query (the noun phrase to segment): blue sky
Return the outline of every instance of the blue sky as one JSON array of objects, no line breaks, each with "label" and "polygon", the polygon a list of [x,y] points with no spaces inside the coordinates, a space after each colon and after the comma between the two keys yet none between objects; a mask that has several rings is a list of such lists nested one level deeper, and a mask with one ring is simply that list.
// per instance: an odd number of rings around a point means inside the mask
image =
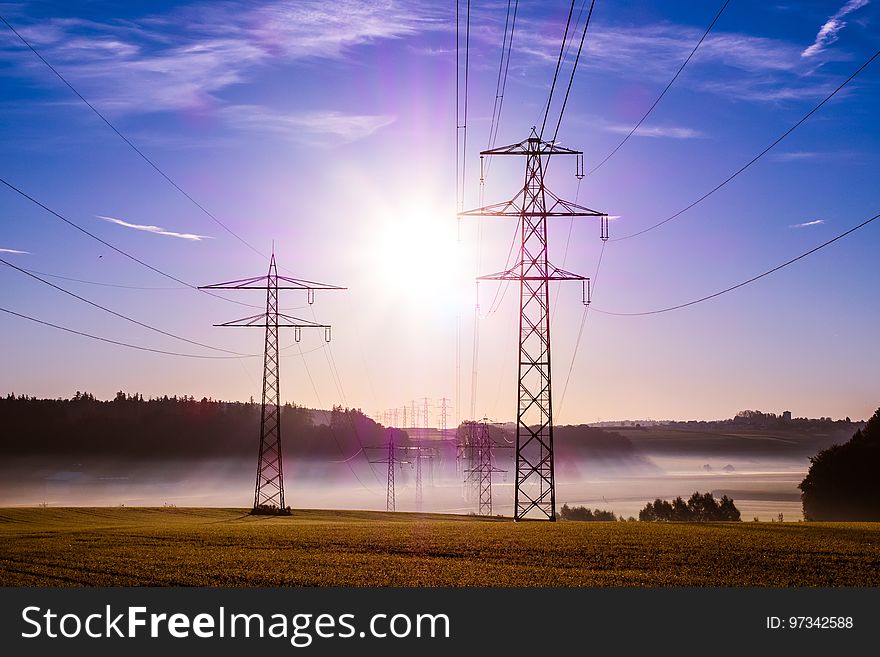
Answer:
[{"label": "blue sky", "polygon": [[[424,396],[456,398],[456,334],[461,333],[459,418],[469,413],[475,275],[502,270],[515,226],[503,220],[463,220],[458,244],[455,214],[455,3],[348,1],[344,2],[0,3],[0,12],[72,84],[198,202],[264,254],[275,240],[280,264],[296,276],[348,286],[349,291],[319,294],[315,307],[290,312],[335,325],[331,353],[314,334],[285,352],[282,393],[290,401],[323,406],[343,402],[372,414]],[[868,417],[880,402],[876,341],[878,228],[871,226],[772,277],[705,304],[655,317],[617,317],[590,312],[573,361],[583,311],[577,285],[554,294],[554,361],[557,422],[620,418],[714,418],[752,407],[812,416]],[[613,215],[612,237],[640,231],[689,204],[765,148],[879,49],[880,1],[772,2],[732,0],[703,46],[637,134],[578,189],[570,163],[554,163],[547,182],[556,193]],[[731,285],[795,256],[877,213],[879,64],[877,60],[822,109],[735,181],[663,228],[606,247],[595,285],[594,306],[601,310],[635,312],[681,303]],[[202,284],[263,273],[267,262],[221,228],[145,164],[4,27],[0,24],[0,176],[114,245],[190,283]],[[587,169],[599,162],[645,112],[701,36],[721,2],[598,2],[558,137],[565,145],[584,150]],[[246,353],[259,352],[261,335],[211,327],[253,311],[184,289],[133,289],[177,286],[77,232],[4,187],[0,191],[0,257],[27,269],[91,282],[48,279],[101,304],[194,340]],[[261,359],[195,361],[124,350],[2,315],[0,390],[54,397],[85,389],[105,398],[120,390],[240,399],[259,396]],[[497,144],[517,142],[541,119],[570,3],[522,1],[519,8]],[[465,206],[479,203],[478,151],[487,145],[507,2],[472,2]],[[516,294],[482,283],[476,412],[502,421],[514,413]],[[4,267],[0,271],[0,306],[74,328],[158,348],[209,353],[123,322]],[[551,260],[568,270],[594,275],[601,247],[595,223],[560,219],[550,227]],[[522,183],[521,161],[493,161],[483,194],[486,203],[509,199]],[[295,293],[282,299],[286,308],[305,305]],[[259,305],[258,295],[233,298]]]}]

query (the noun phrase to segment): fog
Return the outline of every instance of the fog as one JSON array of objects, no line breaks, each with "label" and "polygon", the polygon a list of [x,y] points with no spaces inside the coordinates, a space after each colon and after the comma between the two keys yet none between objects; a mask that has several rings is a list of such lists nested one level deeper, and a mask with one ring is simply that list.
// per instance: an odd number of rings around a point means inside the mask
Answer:
[{"label": "fog", "polygon": [[[557,461],[557,504],[581,505],[614,511],[617,515],[637,517],[640,509],[655,498],[687,497],[696,491],[732,496],[745,522],[757,517],[763,521],[775,520],[781,512],[786,522],[802,519],[799,485],[810,463],[806,457],[782,459],[760,459],[714,454],[663,454],[646,454],[637,462]],[[132,462],[105,460],[82,462],[32,458],[8,460],[0,469],[4,482],[0,488],[0,506],[152,506],[173,505],[178,506],[249,507],[253,501],[255,463],[241,459]],[[369,463],[363,454],[347,462],[285,461],[285,503],[296,508],[385,510],[387,464]],[[467,492],[456,472],[454,458],[423,461],[423,511],[464,514],[477,512],[477,500]],[[493,514],[513,515],[513,472],[512,449],[496,458],[496,467],[507,471],[493,474]],[[410,463],[395,467],[396,510],[416,512],[414,467]]]}]

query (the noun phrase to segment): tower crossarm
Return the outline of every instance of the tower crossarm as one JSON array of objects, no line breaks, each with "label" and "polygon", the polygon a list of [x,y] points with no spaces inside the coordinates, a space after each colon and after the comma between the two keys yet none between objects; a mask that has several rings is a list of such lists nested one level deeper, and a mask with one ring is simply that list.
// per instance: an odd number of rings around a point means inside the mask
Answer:
[{"label": "tower crossarm", "polygon": [[571,155],[582,156],[583,152],[561,146],[554,141],[544,141],[538,137],[537,132],[534,126],[530,135],[527,139],[517,143],[485,150],[480,152],[481,156],[512,155],[526,156],[535,155],[543,156],[558,155]]},{"label": "tower crossarm", "polygon": [[521,191],[510,200],[460,212],[457,216],[466,217],[480,216],[485,217],[505,217],[597,217],[607,221],[608,217],[606,213],[583,206],[571,201],[565,200],[558,197],[545,187],[544,192],[548,203],[546,210],[535,210],[527,201],[527,196],[525,190]]},{"label": "tower crossarm", "polygon": [[244,290],[290,289],[305,290],[345,290],[348,288],[301,279],[297,279],[277,275],[278,286],[272,285],[270,276],[260,276],[256,277],[229,281],[199,287],[199,289],[221,289]]}]

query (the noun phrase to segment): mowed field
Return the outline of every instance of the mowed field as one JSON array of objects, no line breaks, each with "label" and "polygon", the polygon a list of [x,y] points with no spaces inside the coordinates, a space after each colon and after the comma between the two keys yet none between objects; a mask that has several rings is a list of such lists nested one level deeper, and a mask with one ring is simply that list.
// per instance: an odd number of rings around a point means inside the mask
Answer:
[{"label": "mowed field", "polygon": [[60,508],[21,509],[0,509],[0,585],[9,586],[487,586],[880,586],[880,523],[734,523],[674,524],[574,522],[540,523],[442,515],[303,510],[290,517],[253,517],[238,509]]}]

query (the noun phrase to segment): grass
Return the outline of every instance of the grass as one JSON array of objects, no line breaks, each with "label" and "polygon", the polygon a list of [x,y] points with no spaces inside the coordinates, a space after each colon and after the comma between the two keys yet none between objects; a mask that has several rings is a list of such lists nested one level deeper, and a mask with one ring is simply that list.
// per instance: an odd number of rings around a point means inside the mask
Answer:
[{"label": "grass", "polygon": [[41,509],[0,509],[0,585],[9,586],[530,586],[880,586],[880,523],[748,523],[666,524],[589,522],[527,523],[427,514],[395,514],[349,511],[295,511],[292,517],[254,517],[239,509],[49,508]]}]

